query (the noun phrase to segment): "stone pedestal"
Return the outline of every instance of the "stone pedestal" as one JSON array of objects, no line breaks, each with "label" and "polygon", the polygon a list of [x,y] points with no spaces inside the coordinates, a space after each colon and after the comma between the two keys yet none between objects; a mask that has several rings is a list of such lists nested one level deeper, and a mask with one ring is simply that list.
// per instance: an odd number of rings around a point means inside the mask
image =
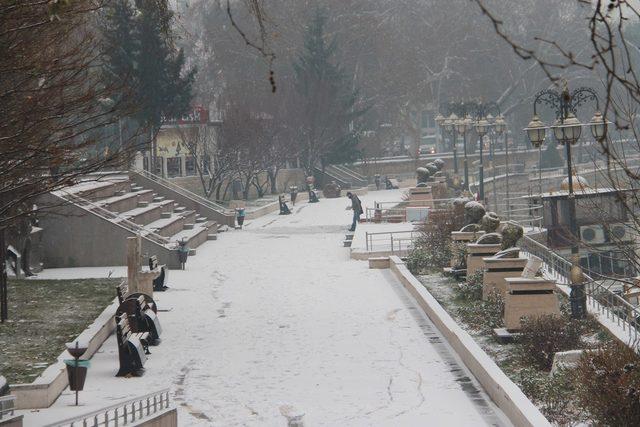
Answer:
[{"label": "stone pedestal", "polygon": [[496,292],[500,293],[503,298],[506,296],[507,283],[505,279],[511,277],[520,277],[528,260],[525,258],[500,258],[488,257],[483,259],[484,266],[486,270],[483,279],[483,300],[486,300],[491,293]]},{"label": "stone pedestal", "polygon": [[150,270],[147,268],[143,270],[141,261],[142,257],[141,247],[141,240],[140,236],[127,238],[127,282],[129,294],[138,293],[143,293],[153,297],[153,280],[157,278],[161,273],[159,269]]},{"label": "stone pedestal", "polygon": [[537,317],[544,315],[556,315],[560,316],[560,312],[558,299],[554,291],[556,282],[539,277],[531,278],[515,277],[517,278],[505,278],[507,285],[507,291],[505,295],[504,324],[507,330],[519,330],[522,326],[522,318],[526,317],[530,318]]},{"label": "stone pedestal", "polygon": [[[475,242],[480,236],[484,234],[484,231],[472,232],[465,232],[455,231],[451,233],[452,246],[457,243],[461,243],[465,244]],[[450,261],[450,265],[453,269],[456,260],[454,254]]]},{"label": "stone pedestal", "polygon": [[418,187],[410,188],[409,193],[409,206],[422,206],[433,207],[433,201],[432,190],[431,186],[427,186],[423,187]]},{"label": "stone pedestal", "polygon": [[474,274],[484,268],[484,258],[493,256],[501,250],[501,244],[483,244],[469,243],[467,246],[467,278],[471,277]]}]

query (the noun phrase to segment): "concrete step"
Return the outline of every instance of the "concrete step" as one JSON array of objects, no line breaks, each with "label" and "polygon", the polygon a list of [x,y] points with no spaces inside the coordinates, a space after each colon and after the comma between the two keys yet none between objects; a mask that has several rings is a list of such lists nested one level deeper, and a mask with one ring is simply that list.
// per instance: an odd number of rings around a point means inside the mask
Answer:
[{"label": "concrete step", "polygon": [[196,223],[197,212],[190,210],[186,210],[182,212],[177,213],[179,214],[183,217],[184,217],[186,222],[189,223]]},{"label": "concrete step", "polygon": [[184,223],[183,225],[183,229],[186,230],[190,230],[194,229],[195,225],[196,224],[190,223]]},{"label": "concrete step", "polygon": [[161,218],[146,225],[145,228],[150,230],[164,237],[170,237],[179,232],[183,230],[184,224],[184,218],[178,215],[173,215],[167,218]]},{"label": "concrete step", "polygon": [[203,223],[207,221],[207,217],[199,216],[197,217],[196,218],[196,223]]},{"label": "concrete step", "polygon": [[185,238],[188,243],[187,244],[190,249],[193,249],[199,246],[207,240],[208,232],[206,228],[198,225],[191,229],[186,229],[170,237],[170,241],[178,242]]},{"label": "concrete step", "polygon": [[210,241],[217,240],[217,234],[208,234],[207,236],[207,240]]},{"label": "concrete step", "polygon": [[140,192],[126,192],[120,195],[101,199],[95,202],[98,205],[112,212],[117,213],[124,212],[140,206],[139,202],[147,202],[151,200],[152,193],[151,190],[144,190]]},{"label": "concrete step", "polygon": [[179,213],[187,211],[185,210],[187,209],[183,206],[178,206],[174,208],[174,212]]},{"label": "concrete step", "polygon": [[136,206],[141,207],[145,207],[149,206],[149,202],[147,201],[138,201],[138,205]]},{"label": "concrete step", "polygon": [[154,195],[153,202],[160,202],[166,200],[166,198],[164,196]]},{"label": "concrete step", "polygon": [[171,200],[164,200],[160,202],[152,202],[153,206],[154,205],[160,206],[163,213],[168,212],[173,213],[174,211],[174,202]]},{"label": "concrete step", "polygon": [[144,207],[140,207],[121,213],[120,215],[130,221],[134,222],[138,224],[145,225],[157,220],[161,218],[162,210],[162,206],[155,204]]},{"label": "concrete step", "polygon": [[140,186],[134,185],[131,186],[131,191],[134,192],[139,192],[144,190],[144,188]]},{"label": "concrete step", "polygon": [[129,180],[105,180],[103,181],[84,181],[67,188],[66,191],[86,199],[93,201],[116,196],[116,193],[123,191],[129,193],[131,184]]},{"label": "concrete step", "polygon": [[161,214],[161,218],[168,218],[172,217],[173,213],[171,212],[162,212]]}]

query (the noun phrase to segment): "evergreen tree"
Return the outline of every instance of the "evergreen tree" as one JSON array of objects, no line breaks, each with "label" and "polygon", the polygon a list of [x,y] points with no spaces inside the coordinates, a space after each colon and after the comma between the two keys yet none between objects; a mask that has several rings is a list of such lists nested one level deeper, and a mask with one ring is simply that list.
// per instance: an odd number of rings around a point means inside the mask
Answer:
[{"label": "evergreen tree", "polygon": [[106,81],[120,89],[118,98],[130,101],[134,117],[138,123],[153,132],[159,128],[163,116],[179,116],[188,111],[193,97],[192,88],[196,70],[192,69],[185,72],[185,58],[183,52],[175,48],[172,26],[173,14],[166,0],[112,0],[106,8],[103,31]]},{"label": "evergreen tree", "polygon": [[166,0],[136,0],[135,4],[138,11],[136,22],[140,49],[137,56],[138,96],[137,98],[141,105],[138,116],[139,120],[154,129],[159,128],[162,116],[178,116],[187,111],[193,96],[192,87],[196,72],[194,68],[182,76],[185,61],[183,53],[175,48],[173,41],[172,25],[173,15]]},{"label": "evergreen tree", "polygon": [[126,88],[132,88],[136,86],[136,75],[135,71],[136,55],[140,51],[138,41],[135,34],[135,24],[134,19],[135,11],[129,0],[114,0],[105,7],[105,15],[103,19],[103,29],[105,65],[105,78],[108,84],[116,89],[118,101],[125,99],[124,93]]},{"label": "evergreen tree", "polygon": [[350,80],[344,70],[333,60],[337,47],[336,39],[328,40],[325,31],[327,20],[326,14],[318,8],[304,35],[304,48],[294,66],[295,79],[298,98],[295,113],[299,115],[300,128],[301,160],[309,175],[320,161],[323,166],[330,163],[349,162],[357,159],[360,154],[357,147],[359,140],[359,132],[355,131],[353,121],[365,113],[366,109],[357,109],[358,91],[351,88]]}]

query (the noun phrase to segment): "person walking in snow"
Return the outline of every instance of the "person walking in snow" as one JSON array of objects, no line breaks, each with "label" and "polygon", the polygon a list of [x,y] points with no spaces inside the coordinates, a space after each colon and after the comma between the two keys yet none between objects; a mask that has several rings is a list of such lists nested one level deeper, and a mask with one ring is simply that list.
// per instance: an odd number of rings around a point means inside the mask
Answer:
[{"label": "person walking in snow", "polygon": [[353,211],[353,222],[349,231],[355,231],[358,222],[363,212],[362,205],[360,200],[357,195],[347,191],[347,196],[351,201],[351,208]]}]

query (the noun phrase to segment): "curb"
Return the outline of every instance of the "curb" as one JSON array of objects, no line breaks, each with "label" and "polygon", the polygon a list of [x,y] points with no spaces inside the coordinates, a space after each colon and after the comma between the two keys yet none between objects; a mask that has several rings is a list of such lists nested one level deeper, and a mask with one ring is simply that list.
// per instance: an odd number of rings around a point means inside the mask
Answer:
[{"label": "curb", "polygon": [[411,272],[407,268],[404,262],[398,256],[390,256],[390,269],[414,298],[418,304],[448,342],[494,402],[515,426],[550,426],[550,424],[540,411],[526,396],[515,383],[511,381],[487,354],[480,347],[470,335],[459,326]]}]

